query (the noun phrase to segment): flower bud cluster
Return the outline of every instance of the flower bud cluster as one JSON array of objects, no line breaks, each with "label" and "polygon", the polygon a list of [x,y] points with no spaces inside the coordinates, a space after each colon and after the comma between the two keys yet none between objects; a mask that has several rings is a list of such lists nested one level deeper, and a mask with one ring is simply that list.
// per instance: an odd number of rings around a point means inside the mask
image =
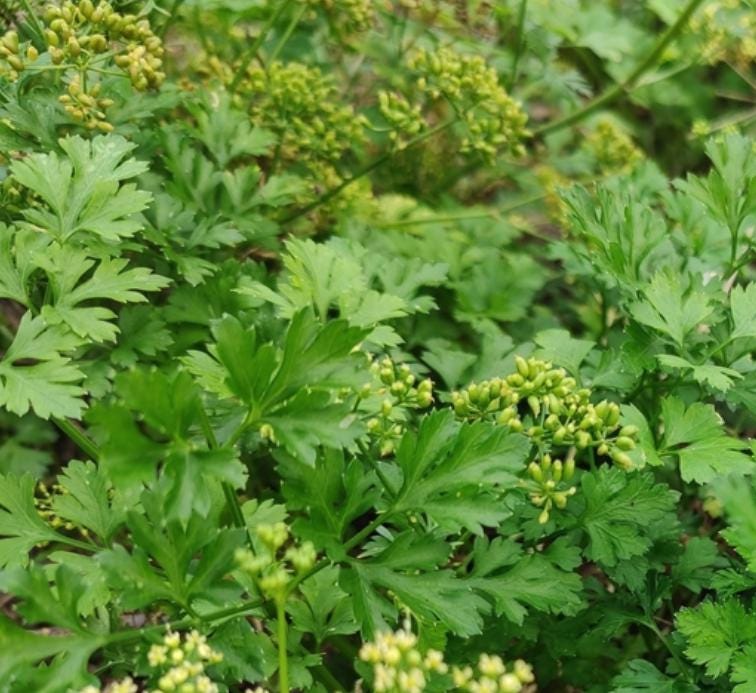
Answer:
[{"label": "flower bud cluster", "polygon": [[95,5],[91,0],[83,0],[77,3],[67,0],[61,3],[48,5],[43,15],[45,26],[44,34],[53,64],[69,63],[86,69],[91,60],[104,58],[112,52],[115,64],[125,72],[135,89],[142,91],[160,86],[165,77],[162,59],[164,51],[161,39],[152,32],[149,21],[132,14],[122,14],[113,9],[109,2],[101,1]]},{"label": "flower bud cluster", "polygon": [[109,683],[104,689],[101,689],[92,685],[87,686],[79,690],[79,693],[138,693],[139,690],[137,685],[132,678],[127,676],[123,679]]},{"label": "flower bud cluster", "polygon": [[448,666],[444,661],[443,653],[435,650],[428,650],[423,654],[418,648],[417,637],[409,631],[399,630],[395,632],[385,632],[377,634],[374,641],[363,644],[359,654],[360,659],[372,666],[373,674],[372,689],[378,693],[386,692],[397,693],[419,693],[425,689],[433,675],[445,675],[448,671]]},{"label": "flower bud cluster", "polygon": [[82,87],[79,74],[73,76],[68,85],[67,94],[61,95],[59,99],[67,113],[74,119],[80,122],[88,129],[92,130],[96,129],[104,133],[113,132],[113,126],[107,120],[105,111],[114,103],[112,99],[106,98],[99,98],[101,83],[94,83],[87,93]]},{"label": "flower bud cluster", "polygon": [[349,34],[367,31],[374,23],[374,12],[371,0],[299,0],[314,10],[321,10],[325,12],[331,25],[341,33]]},{"label": "flower bud cluster", "polygon": [[543,455],[540,462],[531,462],[528,468],[528,474],[530,478],[528,485],[530,498],[534,505],[543,509],[537,520],[542,524],[548,522],[550,512],[553,507],[564,509],[570,496],[576,494],[576,487],[567,483],[572,480],[575,470],[575,463],[574,454],[569,454],[564,464],[560,459],[553,460],[548,453]]},{"label": "flower bud cluster", "polygon": [[348,150],[365,139],[365,118],[355,114],[351,106],[341,104],[332,78],[323,74],[319,69],[298,63],[284,63],[275,60],[265,69],[257,65],[250,65],[238,90],[250,98],[250,114],[255,125],[271,130],[278,135],[280,144],[280,155],[286,159],[296,159],[305,163],[321,161],[336,162]]},{"label": "flower bud cluster", "polygon": [[380,112],[392,129],[389,136],[395,149],[403,149],[406,145],[408,140],[420,133],[425,127],[426,123],[422,116],[420,106],[411,104],[402,94],[381,90],[378,94]]},{"label": "flower bud cluster", "polygon": [[634,165],[644,157],[641,150],[636,146],[631,137],[618,126],[613,120],[602,118],[586,138],[585,143],[588,150],[596,160],[603,172],[610,173],[630,170]]},{"label": "flower bud cluster", "polygon": [[25,69],[27,65],[35,62],[39,56],[38,52],[34,46],[29,43],[20,44],[18,33],[14,30],[8,30],[0,39],[0,77],[4,77],[10,81],[14,81],[18,79],[20,73]]},{"label": "flower bud cluster", "polygon": [[420,75],[416,83],[418,90],[433,100],[445,99],[465,126],[466,133],[462,140],[462,152],[476,152],[491,160],[498,152],[524,153],[521,141],[529,135],[525,127],[527,117],[519,103],[512,99],[507,92],[499,83],[496,71],[488,66],[480,56],[460,54],[450,48],[441,48],[431,51],[422,48],[410,59],[409,67]]},{"label": "flower bud cluster", "polygon": [[689,27],[701,41],[701,56],[706,63],[713,64],[720,62],[730,63],[743,70],[748,71],[756,58],[756,16],[749,4],[738,0],[719,0],[705,5],[700,12],[696,13],[690,21]]},{"label": "flower bud cluster", "polygon": [[302,575],[312,568],[317,556],[314,546],[310,541],[297,545],[291,545],[283,550],[290,538],[289,527],[281,521],[274,524],[261,524],[256,527],[255,532],[261,548],[257,553],[243,547],[237,550],[235,556],[238,566],[254,578],[261,592],[268,598],[276,600],[284,600],[288,586],[294,574]]},{"label": "flower bud cluster", "polygon": [[431,380],[426,378],[419,382],[407,364],[398,365],[388,356],[377,361],[373,361],[370,366],[373,382],[365,384],[358,394],[365,402],[364,408],[373,412],[367,422],[368,435],[376,442],[383,457],[393,453],[397,440],[404,434],[406,421],[410,410],[425,409],[433,403],[433,385]]},{"label": "flower bud cluster", "polygon": [[149,667],[156,671],[157,687],[152,693],[170,692],[183,693],[218,693],[219,688],[205,673],[205,666],[217,664],[223,659],[222,654],[214,650],[208,645],[205,636],[193,629],[182,638],[179,633],[169,631],[164,637],[161,644],[153,644],[147,654]]},{"label": "flower bud cluster", "polygon": [[579,388],[576,381],[561,368],[554,368],[550,362],[532,358],[527,359],[515,356],[516,371],[504,377],[472,384],[464,390],[452,393],[452,404],[457,415],[462,418],[494,420],[514,431],[524,433],[542,448],[575,448],[579,451],[593,449],[598,456],[607,456],[618,466],[627,471],[635,465],[627,453],[635,449],[638,430],[633,426],[619,426],[620,410],[616,403],[604,400],[596,404],[590,403],[591,389]]},{"label": "flower bud cluster", "polygon": [[446,663],[442,652],[431,649],[421,652],[416,635],[405,630],[379,633],[373,642],[364,643],[359,653],[360,659],[372,666],[372,689],[378,693],[420,693],[428,688],[434,690],[458,690],[476,693],[517,693],[536,680],[531,667],[522,660],[518,660],[508,667],[498,655],[481,654],[476,670],[471,667],[451,667]]},{"label": "flower bud cluster", "polygon": [[534,682],[535,678],[531,666],[522,660],[517,660],[508,668],[501,658],[495,655],[481,654],[477,667],[477,673],[470,666],[462,668],[454,667],[452,671],[452,679],[456,689],[473,693],[518,693]]}]

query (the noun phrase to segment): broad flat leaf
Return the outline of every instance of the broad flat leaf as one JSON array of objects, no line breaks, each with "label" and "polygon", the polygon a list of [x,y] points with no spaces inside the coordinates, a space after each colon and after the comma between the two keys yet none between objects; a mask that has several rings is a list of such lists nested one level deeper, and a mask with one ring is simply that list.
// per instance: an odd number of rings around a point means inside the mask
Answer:
[{"label": "broad flat leaf", "polygon": [[45,230],[59,240],[64,241],[77,233],[89,232],[110,242],[134,235],[143,225],[136,215],[147,206],[151,198],[149,193],[137,190],[133,184],[121,185],[121,181],[137,176],[148,168],[145,164],[126,158],[137,146],[116,135],[105,135],[89,140],[77,136],[61,139],[59,143],[66,155],[63,159],[55,153],[35,153],[13,163],[11,170],[17,181],[40,196],[47,207],[28,207],[23,213],[30,227]]},{"label": "broad flat leaf", "polygon": [[322,446],[337,449],[348,447],[364,432],[364,428],[353,414],[347,403],[332,402],[330,393],[303,390],[262,418],[261,422],[270,424],[273,428],[275,439],[290,453],[311,466],[315,464],[317,447]]},{"label": "broad flat leaf", "polygon": [[[563,570],[545,555],[539,554],[524,556],[519,548],[511,546],[500,557],[495,554],[503,548],[495,541],[489,544],[478,539],[474,556],[475,562],[470,584],[493,600],[495,613],[521,626],[530,609],[551,613],[571,614],[576,612],[582,604],[580,595],[582,587],[581,577],[576,573]],[[572,568],[574,564],[571,560],[567,565]],[[488,558],[487,553],[494,554]]]},{"label": "broad flat leaf", "polygon": [[23,274],[17,266],[17,261],[15,250],[11,248],[17,231],[12,228],[0,223],[0,298],[11,299],[23,305],[29,304]]},{"label": "broad flat leaf", "polygon": [[565,368],[573,375],[579,375],[580,365],[595,345],[594,341],[573,338],[567,330],[555,329],[540,331],[534,338],[535,343],[540,347],[534,355],[545,360],[552,361],[556,364]]},{"label": "broad flat leaf", "polygon": [[718,477],[733,473],[747,474],[753,471],[753,461],[742,451],[746,446],[744,442],[726,435],[723,429],[722,420],[711,405],[698,402],[687,408],[681,400],[669,397],[662,402],[662,417],[664,424],[664,438],[660,447],[666,455],[675,455],[679,459],[681,476],[686,481],[695,481],[699,483],[708,483]]},{"label": "broad flat leaf", "polygon": [[657,273],[644,290],[645,299],[631,305],[630,312],[636,320],[669,336],[678,347],[682,348],[686,335],[700,324],[711,314],[713,309],[706,294],[696,290],[686,291],[680,274],[669,271]]},{"label": "broad flat leaf", "polygon": [[686,370],[691,370],[693,378],[698,382],[702,384],[706,384],[713,388],[722,392],[725,392],[731,388],[735,380],[741,379],[744,376],[739,372],[730,368],[717,366],[712,364],[696,365],[678,356],[666,354],[659,354],[656,358],[662,364],[669,367]]},{"label": "broad flat leaf", "polygon": [[[749,655],[753,654],[753,645],[756,640],[756,615],[747,611],[737,599],[730,599],[720,602],[706,601],[694,609],[684,608],[678,614],[676,620],[677,628],[685,637],[688,643],[685,653],[692,660],[698,664],[704,665],[709,676],[716,677],[725,675],[733,664],[741,669],[741,675],[749,669],[753,670],[753,659],[748,667]],[[748,688],[739,688],[740,692],[746,693]]]},{"label": "broad flat leaf", "polygon": [[209,640],[211,647],[223,655],[223,660],[213,669],[235,681],[265,681],[277,670],[277,649],[268,635],[257,631],[247,619],[231,619],[215,630]]},{"label": "broad flat leaf", "polygon": [[358,460],[346,461],[343,452],[331,449],[324,449],[313,467],[292,456],[276,451],[277,469],[283,480],[282,489],[289,510],[306,510],[306,516],[295,519],[293,526],[295,533],[301,538],[311,540],[316,546],[322,547],[334,561],[343,558],[342,540],[351,522],[374,506],[379,497],[375,474],[366,472]]},{"label": "broad flat leaf", "polygon": [[756,282],[751,282],[745,287],[734,286],[730,295],[730,301],[733,324],[733,330],[730,335],[731,340],[744,337],[756,337]]},{"label": "broad flat leaf", "polygon": [[86,528],[105,541],[109,541],[113,533],[125,518],[117,507],[112,507],[109,500],[111,487],[105,474],[91,462],[83,462],[72,460],[65,468],[62,474],[58,476],[58,483],[65,492],[54,494],[52,508],[58,516],[72,522],[78,526]]},{"label": "broad flat leaf", "polygon": [[157,310],[151,306],[126,306],[120,313],[118,323],[119,338],[116,345],[111,352],[110,356],[113,363],[122,366],[134,366],[141,356],[154,357],[168,349],[173,343],[174,339],[166,323],[159,314]]},{"label": "broad flat leaf", "polygon": [[613,679],[611,693],[694,693],[698,689],[691,684],[668,676],[661,672],[651,663],[641,659],[635,659],[628,662],[621,674]]},{"label": "broad flat leaf", "polygon": [[[48,635],[33,632],[15,624],[4,615],[0,615],[0,647],[4,655],[0,658],[0,678],[7,690],[33,690],[37,693],[58,693],[72,685],[80,686],[87,672],[87,663],[92,653],[103,645],[103,639],[99,636],[91,634]],[[32,666],[55,657],[64,657],[51,666],[42,667]]]},{"label": "broad flat leaf", "polygon": [[423,419],[417,433],[409,432],[402,438],[395,458],[403,473],[403,481],[394,506],[396,512],[417,511],[426,513],[451,533],[463,528],[481,535],[483,526],[496,526],[509,514],[500,499],[501,493],[517,485],[517,475],[524,465],[530,444],[524,437],[509,433],[504,427],[492,427],[486,423],[458,424],[449,410],[432,413]]},{"label": "broad flat leaf", "polygon": [[614,566],[620,561],[644,554],[652,546],[647,528],[674,511],[679,494],[662,484],[657,484],[651,474],[640,472],[628,474],[612,467],[602,467],[597,471],[583,476],[581,481],[586,507],[579,519],[579,524],[584,527],[590,540],[586,553],[589,558],[608,566]]},{"label": "broad flat leaf", "polygon": [[354,633],[360,628],[355,620],[349,595],[338,586],[339,568],[335,566],[330,566],[304,581],[299,589],[303,599],[291,600],[286,608],[293,620],[294,627],[304,633],[312,633],[318,643],[323,643],[329,636]]},{"label": "broad flat leaf", "polygon": [[47,419],[51,416],[80,419],[84,403],[82,397],[86,391],[78,385],[85,375],[62,354],[78,344],[78,340],[73,340],[56,328],[48,328],[40,316],[32,318],[30,313],[26,313],[21,320],[15,339],[0,361],[0,405],[18,415],[25,415],[31,408],[39,418]]},{"label": "broad flat leaf", "polygon": [[23,476],[0,476],[0,568],[12,564],[27,564],[28,554],[35,545],[41,542],[49,542],[59,540],[59,535],[40,516],[34,503],[35,479],[28,474]]},{"label": "broad flat leaf", "polygon": [[[407,605],[416,616],[433,623],[440,622],[452,632],[463,637],[480,633],[483,623],[482,615],[491,609],[485,599],[471,590],[467,581],[456,578],[453,572],[446,570],[404,572],[378,564],[362,563],[352,565],[352,575],[356,576],[365,595],[361,598],[352,594],[352,598],[358,600],[355,604],[357,616],[362,622],[363,631],[370,635],[386,626],[376,615],[363,613],[364,607],[358,602],[366,600],[380,603],[384,599],[377,590],[389,590],[402,603]],[[373,608],[379,608],[377,603]]]},{"label": "broad flat leaf", "polygon": [[737,478],[724,480],[716,485],[716,493],[723,503],[727,517],[728,527],[721,532],[722,536],[733,546],[746,562],[749,571],[756,574],[756,490],[753,484]]},{"label": "broad flat leaf", "polygon": [[60,249],[45,264],[55,289],[55,297],[52,303],[43,307],[42,314],[49,325],[65,324],[79,336],[98,342],[114,341],[119,329],[111,321],[117,314],[108,307],[92,305],[93,300],[99,302],[112,301],[122,303],[147,302],[144,292],[156,291],[167,286],[168,280],[144,268],[127,268],[128,260],[107,258],[100,260],[90,278],[80,282],[82,276],[94,266],[95,262],[82,253],[73,249]]}]

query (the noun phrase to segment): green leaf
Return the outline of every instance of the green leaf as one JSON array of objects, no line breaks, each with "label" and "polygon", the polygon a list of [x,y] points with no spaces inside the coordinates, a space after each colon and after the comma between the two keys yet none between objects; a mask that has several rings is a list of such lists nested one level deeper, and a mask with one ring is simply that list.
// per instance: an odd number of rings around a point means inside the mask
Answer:
[{"label": "green leaf", "polygon": [[59,540],[59,535],[41,517],[37,511],[34,501],[35,480],[29,474],[22,476],[9,475],[0,477],[0,568],[12,564],[27,564],[29,552],[39,543]]},{"label": "green leaf", "polygon": [[[474,556],[474,567],[469,583],[494,601],[495,614],[521,626],[530,609],[557,614],[575,614],[582,604],[581,596],[582,584],[578,573],[565,571],[551,560],[549,556],[542,554],[523,556],[520,548],[515,546],[504,547],[499,539],[490,543],[479,538],[476,542]],[[572,560],[565,564],[572,569],[576,565]]]},{"label": "green leaf", "polygon": [[333,402],[330,393],[303,390],[267,415],[262,417],[261,422],[270,424],[273,428],[275,439],[290,453],[311,466],[315,463],[317,448],[321,446],[335,449],[346,448],[363,433],[364,427],[360,425],[347,402]]},{"label": "green leaf", "polygon": [[718,391],[725,392],[733,386],[734,380],[740,379],[744,376],[739,372],[731,368],[716,366],[711,364],[697,365],[683,358],[677,356],[666,354],[659,354],[656,358],[662,364],[669,367],[679,369],[691,369],[693,378],[699,383],[708,385]]},{"label": "green leaf", "polygon": [[665,455],[674,455],[679,459],[681,476],[686,481],[694,481],[700,483],[709,483],[718,477],[733,473],[747,474],[753,470],[753,461],[741,451],[747,446],[741,441],[727,436],[723,430],[722,420],[711,405],[698,402],[687,408],[681,400],[669,396],[662,403],[662,417],[664,424],[664,436],[660,447]]},{"label": "green leaf", "polygon": [[402,470],[403,481],[393,508],[395,512],[417,511],[426,513],[450,533],[463,528],[481,535],[485,526],[496,526],[510,514],[498,498],[503,492],[517,485],[517,475],[524,466],[530,444],[524,437],[511,433],[504,427],[491,427],[488,423],[458,424],[449,410],[435,412],[422,419],[417,434],[408,431],[402,439],[397,452],[396,461]]},{"label": "green leaf", "polygon": [[53,496],[52,508],[59,517],[72,522],[78,526],[87,528],[104,541],[109,541],[115,531],[122,523],[124,519],[123,513],[116,507],[112,507],[109,498],[112,489],[103,471],[92,463],[73,460],[66,467],[62,474],[58,476],[58,483],[63,491]]},{"label": "green leaf", "polygon": [[667,676],[660,671],[651,663],[641,659],[634,659],[627,663],[622,673],[612,679],[612,686],[611,693],[695,693],[696,689],[692,684]]},{"label": "green leaf", "polygon": [[[742,676],[749,668],[753,669],[753,660],[748,658],[753,652],[753,644],[756,640],[756,614],[747,611],[741,603],[735,599],[729,599],[721,602],[706,601],[694,609],[684,608],[678,614],[676,620],[677,629],[685,636],[688,643],[685,653],[692,660],[698,664],[705,665],[707,675],[715,678],[725,675],[731,667],[739,667]],[[747,688],[735,688],[742,693],[747,693]]]},{"label": "green leaf", "polygon": [[135,177],[147,170],[145,164],[126,158],[137,146],[116,135],[105,135],[86,140],[78,136],[61,139],[59,143],[67,156],[61,159],[55,152],[33,154],[12,164],[11,170],[17,181],[41,197],[46,206],[28,207],[23,214],[30,227],[45,230],[62,243],[78,233],[87,232],[111,242],[134,235],[143,226],[136,214],[145,209],[151,198],[149,193],[138,191],[133,184],[120,184],[124,180]]},{"label": "green leaf", "polygon": [[756,282],[751,282],[745,287],[734,286],[730,294],[730,302],[733,324],[733,329],[730,335],[730,339],[736,339],[746,337],[756,337]]},{"label": "green leaf", "polygon": [[0,361],[0,405],[20,416],[26,414],[31,408],[39,418],[68,417],[79,419],[85,405],[82,397],[86,391],[77,384],[85,377],[83,373],[62,354],[77,344],[78,340],[72,340],[58,329],[48,327],[40,317],[31,317],[31,313],[24,313],[14,340]]},{"label": "green leaf", "polygon": [[592,341],[573,338],[568,331],[559,329],[548,329],[540,332],[534,337],[534,341],[540,348],[535,352],[534,356],[554,363],[565,368],[573,375],[579,375],[580,365],[596,344]]},{"label": "green leaf", "polygon": [[657,330],[671,338],[678,348],[682,349],[687,334],[701,324],[713,311],[706,294],[697,290],[687,291],[682,278],[678,273],[669,271],[657,273],[643,292],[645,299],[630,305],[630,312],[636,320]]},{"label": "green leaf", "polygon": [[579,519],[580,525],[585,528],[589,538],[586,556],[607,566],[614,566],[620,561],[643,555],[650,547],[652,542],[646,528],[661,520],[674,511],[679,494],[662,484],[657,484],[651,474],[639,472],[628,474],[615,468],[601,467],[597,472],[584,475],[580,481],[586,505]]},{"label": "green leaf", "polygon": [[749,571],[756,574],[756,490],[752,480],[750,484],[741,479],[736,478],[723,480],[715,486],[717,496],[723,503],[729,526],[721,532],[722,536],[732,545],[745,561]]},{"label": "green leaf", "polygon": [[304,581],[298,589],[303,598],[299,600],[292,600],[286,607],[293,620],[294,627],[304,633],[313,634],[317,643],[321,643],[331,636],[354,633],[360,628],[355,620],[349,595],[338,586],[339,568],[335,566],[330,566]]},{"label": "green leaf", "polygon": [[103,258],[88,279],[81,281],[82,276],[90,271],[95,264],[86,254],[74,249],[62,248],[53,253],[42,266],[46,268],[53,284],[55,296],[53,302],[43,307],[42,315],[50,325],[65,324],[80,337],[91,339],[96,342],[114,341],[119,329],[111,321],[117,315],[111,308],[90,304],[94,301],[112,301],[121,303],[147,302],[144,292],[156,291],[167,286],[168,280],[144,268],[127,268],[128,260]]}]

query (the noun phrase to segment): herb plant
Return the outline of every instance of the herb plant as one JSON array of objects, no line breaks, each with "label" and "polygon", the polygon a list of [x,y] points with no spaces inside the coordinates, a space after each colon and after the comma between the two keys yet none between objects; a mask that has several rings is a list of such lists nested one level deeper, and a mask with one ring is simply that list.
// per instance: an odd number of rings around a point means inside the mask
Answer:
[{"label": "herb plant", "polygon": [[756,487],[753,480],[756,418],[756,150],[752,138],[756,9],[750,0],[532,1],[359,0],[8,0],[0,8],[0,563],[0,692],[86,693],[267,691],[684,692],[756,690]]}]

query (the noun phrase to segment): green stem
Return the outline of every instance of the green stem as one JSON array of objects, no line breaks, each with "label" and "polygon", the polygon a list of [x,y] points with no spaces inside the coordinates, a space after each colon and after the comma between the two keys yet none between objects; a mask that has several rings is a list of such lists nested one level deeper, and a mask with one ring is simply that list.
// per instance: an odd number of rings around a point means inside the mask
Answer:
[{"label": "green stem", "polygon": [[43,29],[35,13],[27,0],[21,0],[21,3],[24,9],[28,22],[32,25],[39,40],[44,44],[45,42]]},{"label": "green stem", "polygon": [[228,88],[229,92],[234,93],[235,92],[244,76],[249,65],[254,58],[269,32],[275,24],[278,19],[289,6],[293,0],[281,0],[276,10],[272,13],[247,51],[242,59],[241,63],[233,79]]},{"label": "green stem", "polygon": [[[223,482],[222,486],[227,505],[231,514],[234,525],[238,527],[245,527],[245,522],[242,509],[235,488],[228,482]],[[208,416],[204,406],[200,406],[200,422],[208,447],[212,450],[218,449],[219,445]]]},{"label": "green stem", "polygon": [[[333,198],[348,186],[371,172],[393,158],[395,152],[389,151],[356,171],[355,173],[345,179],[337,186],[282,220],[280,224],[287,224],[308,213]],[[406,151],[452,126],[458,119],[452,118],[420,134],[408,141],[402,151]]]},{"label": "green stem", "polygon": [[640,61],[627,78],[604,91],[603,93],[573,113],[537,128],[533,133],[535,137],[541,137],[579,122],[592,113],[609,104],[634,86],[643,75],[656,64],[666,48],[679,34],[703,0],[689,0],[687,4],[675,22],[661,35],[647,55]]},{"label": "green stem", "polygon": [[647,628],[654,633],[670,654],[676,663],[681,673],[686,680],[690,682],[692,679],[688,665],[684,662],[676,650],[654,622],[650,620],[638,619],[639,623]]},{"label": "green stem", "polygon": [[[164,624],[135,629],[120,631],[111,634],[105,638],[108,644],[122,643],[140,639],[148,635],[161,633],[170,630],[184,630],[197,624],[197,619],[193,617],[184,617]],[[242,615],[259,607],[264,604],[264,600],[256,599],[201,615],[200,620],[204,623],[212,623],[232,617]]]},{"label": "green stem", "polygon": [[160,35],[161,39],[164,38],[170,25],[173,23],[174,17],[179,7],[183,2],[185,0],[174,0],[174,1],[171,7],[168,11],[167,17],[160,30]]},{"label": "green stem", "polygon": [[524,26],[527,8],[527,0],[521,0],[517,20],[517,40],[508,87],[510,91],[513,89],[517,79],[519,64],[524,44]]},{"label": "green stem", "polygon": [[539,194],[534,196],[518,200],[509,204],[489,211],[481,212],[454,214],[415,219],[404,219],[391,222],[386,222],[379,225],[380,228],[390,228],[408,226],[419,224],[443,223],[461,221],[481,219],[490,219],[499,220],[501,215],[517,209],[543,200],[547,196],[544,194]]},{"label": "green stem", "polygon": [[361,543],[381,525],[385,523],[386,519],[392,514],[392,509],[379,515],[372,521],[345,543],[343,547],[344,552],[347,553]]},{"label": "green stem", "polygon": [[268,63],[272,63],[277,58],[281,51],[288,41],[297,25],[304,14],[308,6],[306,3],[302,3],[298,10],[293,15],[286,29],[269,57]]},{"label": "green stem", "polygon": [[277,629],[279,672],[278,683],[279,693],[289,693],[288,665],[287,642],[287,627],[285,611],[285,597],[276,599]]},{"label": "green stem", "polygon": [[63,433],[77,445],[82,452],[86,453],[89,458],[96,462],[99,460],[99,451],[97,447],[79,427],[67,419],[57,418],[53,418],[53,422]]}]

